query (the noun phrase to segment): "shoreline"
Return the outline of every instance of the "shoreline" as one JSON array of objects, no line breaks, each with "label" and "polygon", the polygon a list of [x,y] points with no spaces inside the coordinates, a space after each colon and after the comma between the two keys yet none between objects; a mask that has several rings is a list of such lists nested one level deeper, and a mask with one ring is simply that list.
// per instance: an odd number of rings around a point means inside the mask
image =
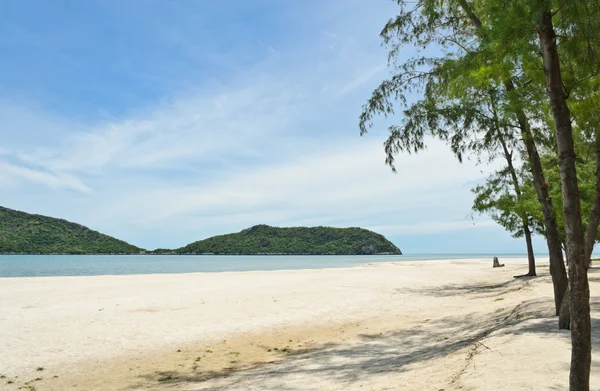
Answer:
[{"label": "shoreline", "polygon": [[[306,257],[310,256],[343,257],[365,257],[388,256],[407,257],[436,256],[450,256],[454,255],[459,256],[486,256],[493,257],[498,255],[509,258],[523,258],[527,257],[527,253],[440,253],[404,254],[384,253],[374,254],[296,254],[288,253],[240,254],[233,253],[221,254],[212,254],[208,253],[194,254],[162,254],[138,253],[134,254],[128,253],[116,253],[112,254],[104,253],[82,254],[63,253],[0,253],[0,256],[43,256],[54,255],[82,257],[89,256],[111,256],[115,255],[124,256],[166,255],[167,256],[175,255],[196,256],[212,256],[216,257],[227,256],[254,257],[252,256],[281,256],[292,257],[297,256]],[[544,258],[548,257],[548,253],[540,253],[535,255]]]},{"label": "shoreline", "polygon": [[102,277],[117,278],[124,277],[165,276],[200,276],[220,274],[254,273],[311,272],[341,270],[339,271],[373,267],[386,266],[397,266],[401,265],[414,266],[419,263],[423,262],[432,263],[438,262],[439,263],[464,262],[468,261],[481,262],[485,260],[481,260],[466,258],[458,258],[456,259],[436,259],[430,260],[385,262],[367,263],[350,266],[330,267],[317,268],[285,269],[255,270],[207,271],[195,272],[173,273],[166,272],[162,273],[121,274],[76,275],[29,276],[9,277],[0,276],[0,282],[5,279],[38,279],[42,278],[46,279],[73,278],[93,278]]},{"label": "shoreline", "polygon": [[[457,258],[436,258],[410,259],[417,257],[429,257],[430,253],[421,255],[409,255],[404,259],[399,259],[400,255],[390,259],[385,259],[388,255],[382,256],[379,258],[371,258],[378,256],[368,255],[352,255],[320,256],[333,258],[342,257],[346,257],[356,260],[364,260],[364,263],[354,263],[337,265],[315,266],[286,266],[270,268],[266,267],[262,268],[260,266],[256,268],[244,269],[247,264],[238,269],[178,271],[172,271],[126,272],[114,273],[108,272],[85,274],[68,274],[57,272],[43,272],[48,274],[6,275],[2,275],[0,270],[0,280],[12,278],[40,278],[63,277],[127,276],[144,275],[150,276],[155,275],[174,275],[197,274],[264,272],[282,271],[305,270],[311,270],[348,269],[372,265],[391,264],[400,264],[428,262],[470,261],[479,262],[491,262],[492,256],[487,254],[473,254],[470,259],[468,254],[456,254]],[[518,255],[500,254],[500,261],[507,260],[511,261],[523,259],[525,257]],[[313,257],[304,255],[286,255],[281,257],[291,259],[298,257]],[[102,257],[106,255],[76,255],[73,257]],[[56,255],[31,255],[31,257],[37,257],[54,256]],[[543,255],[537,258],[540,260],[548,259]],[[14,254],[7,257],[18,256],[30,256],[28,255],[18,255]],[[452,256],[452,254],[442,254],[439,256]],[[221,255],[210,256],[204,257],[221,257]],[[242,259],[248,256],[239,256]],[[462,256],[467,256],[467,258],[459,258]],[[229,256],[234,258],[238,256]]]},{"label": "shoreline", "polygon": [[[527,259],[505,259],[506,267],[493,269],[491,263],[470,259],[387,262],[344,268],[268,271],[137,275],[1,278],[0,350],[10,352],[0,363],[0,389],[15,390],[32,380],[39,390],[87,389],[180,390],[281,390],[283,381],[293,390],[315,389],[384,390],[394,387],[411,390],[432,389],[487,389],[485,384],[500,382],[498,390],[520,389],[526,385],[540,391],[568,383],[569,335],[553,329],[552,290],[546,259],[538,259],[538,279],[512,279],[527,267]],[[598,302],[599,281],[592,281],[592,302]],[[465,358],[477,356],[475,366],[465,367]],[[591,384],[600,384],[594,372]]]}]

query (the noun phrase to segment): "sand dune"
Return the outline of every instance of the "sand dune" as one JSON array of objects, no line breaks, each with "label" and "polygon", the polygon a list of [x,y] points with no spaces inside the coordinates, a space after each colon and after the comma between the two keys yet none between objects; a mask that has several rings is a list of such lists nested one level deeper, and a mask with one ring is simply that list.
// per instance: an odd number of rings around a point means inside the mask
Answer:
[{"label": "sand dune", "polygon": [[[0,278],[0,375],[0,389],[12,390],[29,385],[41,390],[347,390],[567,390],[570,351],[569,332],[556,330],[547,260],[540,260],[539,278],[514,280],[512,276],[526,271],[526,259],[502,260],[507,267],[492,270],[490,261],[463,260],[391,263],[344,269],[164,275],[26,278]],[[599,361],[595,359],[598,343],[600,273],[595,268],[590,271],[594,325],[594,361],[592,365],[592,389],[600,388]]]}]

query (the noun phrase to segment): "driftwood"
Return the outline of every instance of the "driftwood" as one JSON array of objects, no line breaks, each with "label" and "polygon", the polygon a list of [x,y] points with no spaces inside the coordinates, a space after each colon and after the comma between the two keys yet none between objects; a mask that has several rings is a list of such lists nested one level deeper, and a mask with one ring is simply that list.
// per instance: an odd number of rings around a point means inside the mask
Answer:
[{"label": "driftwood", "polygon": [[493,268],[502,267],[506,266],[504,264],[500,264],[498,259],[497,257],[493,257]]}]

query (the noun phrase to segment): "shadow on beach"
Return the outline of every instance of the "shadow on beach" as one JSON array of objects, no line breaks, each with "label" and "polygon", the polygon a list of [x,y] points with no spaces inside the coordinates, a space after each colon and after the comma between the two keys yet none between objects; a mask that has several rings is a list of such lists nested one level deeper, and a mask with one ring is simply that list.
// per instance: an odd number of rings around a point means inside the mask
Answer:
[{"label": "shadow on beach", "polygon": [[[349,343],[332,343],[308,350],[290,351],[283,360],[239,370],[229,369],[218,372],[185,371],[162,372],[145,375],[130,389],[173,389],[225,391],[250,389],[291,391],[300,390],[325,389],[319,382],[307,385],[307,379],[326,379],[340,389],[353,383],[364,383],[366,387],[373,378],[410,371],[426,366],[460,351],[464,351],[465,360],[445,382],[448,387],[460,379],[470,358],[482,349],[492,349],[485,345],[485,339],[494,333],[506,336],[536,333],[552,338],[569,339],[569,331],[557,331],[557,317],[553,316],[553,304],[546,299],[528,299],[516,305],[489,313],[476,312],[428,320],[416,326],[381,334],[361,334],[357,341]],[[523,289],[536,281],[535,279],[512,279],[504,283],[489,285],[450,285],[434,289],[426,288],[410,292],[426,296],[450,296],[473,295],[480,298],[495,297]],[[593,347],[597,347],[600,342],[600,318],[593,318]],[[600,281],[600,269],[590,270],[590,280]],[[600,311],[600,302],[594,300],[591,304],[592,313]],[[563,385],[555,384],[552,389],[563,389]],[[546,277],[541,277],[536,280],[545,284]],[[398,389],[404,389],[404,384],[398,384]]]}]

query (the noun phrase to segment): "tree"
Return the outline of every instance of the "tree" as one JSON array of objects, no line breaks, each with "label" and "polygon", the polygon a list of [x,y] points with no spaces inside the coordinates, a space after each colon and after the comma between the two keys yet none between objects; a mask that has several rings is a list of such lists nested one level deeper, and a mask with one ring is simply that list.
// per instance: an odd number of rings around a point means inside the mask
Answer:
[{"label": "tree", "polygon": [[551,2],[542,0],[539,4],[538,15],[538,32],[549,99],[555,126],[556,142],[559,155],[566,239],[566,251],[568,258],[570,281],[570,297],[572,354],[571,359],[570,390],[589,390],[589,381],[591,361],[591,325],[589,301],[589,285],[587,276],[586,243],[583,227],[576,167],[576,158],[571,116],[563,83],[560,60],[556,42],[557,38],[554,28]]},{"label": "tree", "polygon": [[[589,225],[593,227],[589,231],[594,232],[593,226],[594,222],[590,222],[590,217],[594,208],[596,199],[596,177],[595,146],[593,142],[577,140],[581,138],[581,133],[574,132],[575,139],[576,163],[578,183],[583,226],[587,234]],[[562,205],[562,194],[559,163],[559,159],[557,154],[553,152],[541,156],[542,164],[546,173],[549,186],[549,190],[552,198],[556,200],[557,220],[561,240],[563,244],[563,248],[566,248],[566,234],[562,212],[558,206]],[[590,250],[593,250],[595,242],[600,239],[600,233],[596,228],[595,233],[591,240]]]},{"label": "tree", "polygon": [[[515,238],[525,237],[528,244],[527,232],[545,235],[544,222],[540,205],[537,201],[530,172],[525,164],[514,171],[515,175],[512,179],[508,166],[504,169],[496,172],[489,176],[484,184],[480,184],[472,189],[475,196],[473,203],[473,210],[480,213],[487,213],[500,225],[512,234]],[[583,217],[591,216],[594,208],[596,195],[595,148],[595,142],[586,138],[580,131],[575,133],[576,144],[578,185],[580,190],[580,201]],[[566,237],[561,207],[562,203],[558,157],[554,150],[546,150],[541,156],[541,161],[548,183],[549,193],[553,199],[560,239],[564,250]],[[596,234],[591,240],[590,250],[594,248],[593,244],[600,239],[600,233],[596,229]],[[594,224],[586,218],[582,221],[587,233],[593,232],[593,228],[587,231],[587,227]],[[565,326],[569,327],[567,319]],[[513,186],[516,182],[519,186]]]},{"label": "tree", "polygon": [[[446,141],[460,160],[464,152],[490,153],[491,157],[497,156],[501,148],[496,128],[508,131],[505,135],[510,142],[519,137],[527,154],[538,199],[542,207],[555,297],[555,310],[558,315],[563,297],[567,289],[567,278],[556,218],[541,164],[536,143],[537,130],[531,126],[530,116],[537,120],[535,115],[540,112],[539,105],[532,105],[528,102],[539,102],[539,88],[526,80],[511,76],[522,73],[520,63],[510,51],[511,45],[500,44],[495,36],[484,25],[467,2],[462,0],[439,2],[432,0],[421,0],[414,5],[399,1],[400,9],[399,15],[387,22],[381,34],[384,41],[390,48],[389,59],[396,73],[374,90],[360,117],[361,134],[365,134],[372,125],[374,116],[395,114],[394,104],[399,104],[403,109],[405,119],[402,124],[389,126],[390,135],[384,145],[387,155],[386,163],[393,167],[394,155],[401,152],[417,152],[425,147],[425,136],[431,136]],[[423,55],[397,63],[403,47],[408,44],[442,53],[437,56]],[[405,95],[415,91],[423,92],[423,98],[415,103],[408,102]],[[525,53],[536,52],[531,44],[524,44]],[[517,39],[508,42],[523,42]],[[516,36],[522,32],[511,32]]]},{"label": "tree", "polygon": [[[528,89],[525,94],[521,91],[527,84],[521,79],[514,77],[530,63],[531,58],[519,58],[515,53],[527,54],[532,52],[531,43],[521,39],[523,32],[520,24],[513,21],[501,24],[494,29],[486,28],[470,4],[465,0],[457,0],[460,6],[471,22],[475,26],[477,35],[485,46],[490,47],[497,53],[491,60],[508,62],[508,67],[504,69],[504,73],[499,75],[510,104],[510,114],[517,119],[522,139],[528,158],[534,185],[543,212],[550,263],[550,271],[553,282],[556,315],[560,313],[561,305],[568,286],[568,279],[566,273],[557,224],[552,199],[549,195],[548,189],[536,144],[523,98],[535,96],[535,90]],[[488,20],[493,20],[494,16],[504,12],[498,4],[489,1],[491,5],[487,13],[493,16]],[[499,35],[502,42],[511,42],[513,45],[507,45],[502,49],[495,45],[493,38]],[[503,32],[503,33],[490,37],[490,33]],[[565,326],[559,322],[559,327]]]},{"label": "tree", "polygon": [[[397,102],[402,106],[405,118],[402,124],[389,126],[390,134],[384,145],[388,156],[386,162],[393,166],[394,154],[402,152],[416,152],[426,147],[426,135],[446,140],[460,159],[465,146],[478,145],[493,146],[488,141],[489,127],[483,126],[481,134],[476,127],[490,120],[489,112],[480,110],[481,104],[471,99],[471,93],[489,90],[499,97],[497,115],[501,128],[518,129],[543,215],[555,296],[555,309],[564,313],[570,309],[572,352],[570,379],[570,390],[588,390],[591,358],[591,340],[587,267],[600,220],[600,134],[598,113],[584,103],[587,99],[597,100],[596,94],[600,64],[597,53],[600,49],[600,2],[587,0],[554,1],[548,0],[521,0],[509,2],[499,2],[492,0],[421,0],[410,3],[399,0],[400,14],[388,22],[382,32],[383,41],[390,46],[389,58],[396,74],[376,88],[360,116],[361,135],[371,127],[374,115],[392,115]],[[578,126],[584,134],[592,134],[596,147],[596,181],[594,202],[585,234],[580,204],[574,131]],[[555,146],[560,174],[566,252],[569,269],[570,298],[563,302],[567,281],[557,220],[539,154],[538,145],[547,146],[553,142]],[[396,64],[405,45],[441,52],[438,56],[425,55]],[[421,91],[425,97],[415,103],[407,101],[406,92]],[[569,104],[582,110],[579,117],[573,117]],[[553,134],[544,133],[545,124],[552,124]]]},{"label": "tree", "polygon": [[532,199],[532,192],[533,188],[531,182],[525,183],[523,170],[519,172],[513,167],[511,158],[510,164],[505,168],[490,175],[487,179],[485,184],[477,186],[471,190],[475,195],[472,209],[477,212],[490,214],[493,220],[510,232],[514,238],[524,237],[527,249],[529,269],[528,273],[522,276],[536,276],[535,263],[535,258],[532,241],[533,232],[543,231],[543,221],[534,217],[534,213],[540,208],[536,200]]},{"label": "tree", "polygon": [[[531,0],[501,4],[491,1],[481,1],[477,3],[486,19],[488,29],[502,39],[510,38],[514,40],[509,46],[524,49],[533,43],[537,45],[537,59],[529,58],[528,54],[518,51],[512,51],[512,55],[520,61],[524,75],[534,83],[538,78],[539,70],[536,64],[540,64],[544,75],[542,86],[547,95],[546,105],[540,105],[542,109],[547,108],[554,131],[554,139],[559,163],[566,245],[570,282],[569,300],[572,349],[570,380],[570,390],[588,390],[591,358],[591,336],[587,271],[593,241],[597,233],[599,217],[598,203],[594,202],[585,234],[581,210],[574,128],[578,124],[571,115],[570,105],[590,97],[590,81],[598,78],[600,66],[598,58],[600,23],[600,6],[596,1],[576,0],[565,2],[553,2],[549,0]],[[596,165],[596,190],[600,189],[600,165]],[[597,128],[592,130],[597,141],[600,137]],[[515,30],[521,33],[517,36],[513,35]],[[593,116],[593,112],[588,111],[586,115]],[[596,199],[600,196],[600,192],[596,191]],[[595,159],[600,163],[600,155]],[[597,124],[597,115],[593,122]]]}]

